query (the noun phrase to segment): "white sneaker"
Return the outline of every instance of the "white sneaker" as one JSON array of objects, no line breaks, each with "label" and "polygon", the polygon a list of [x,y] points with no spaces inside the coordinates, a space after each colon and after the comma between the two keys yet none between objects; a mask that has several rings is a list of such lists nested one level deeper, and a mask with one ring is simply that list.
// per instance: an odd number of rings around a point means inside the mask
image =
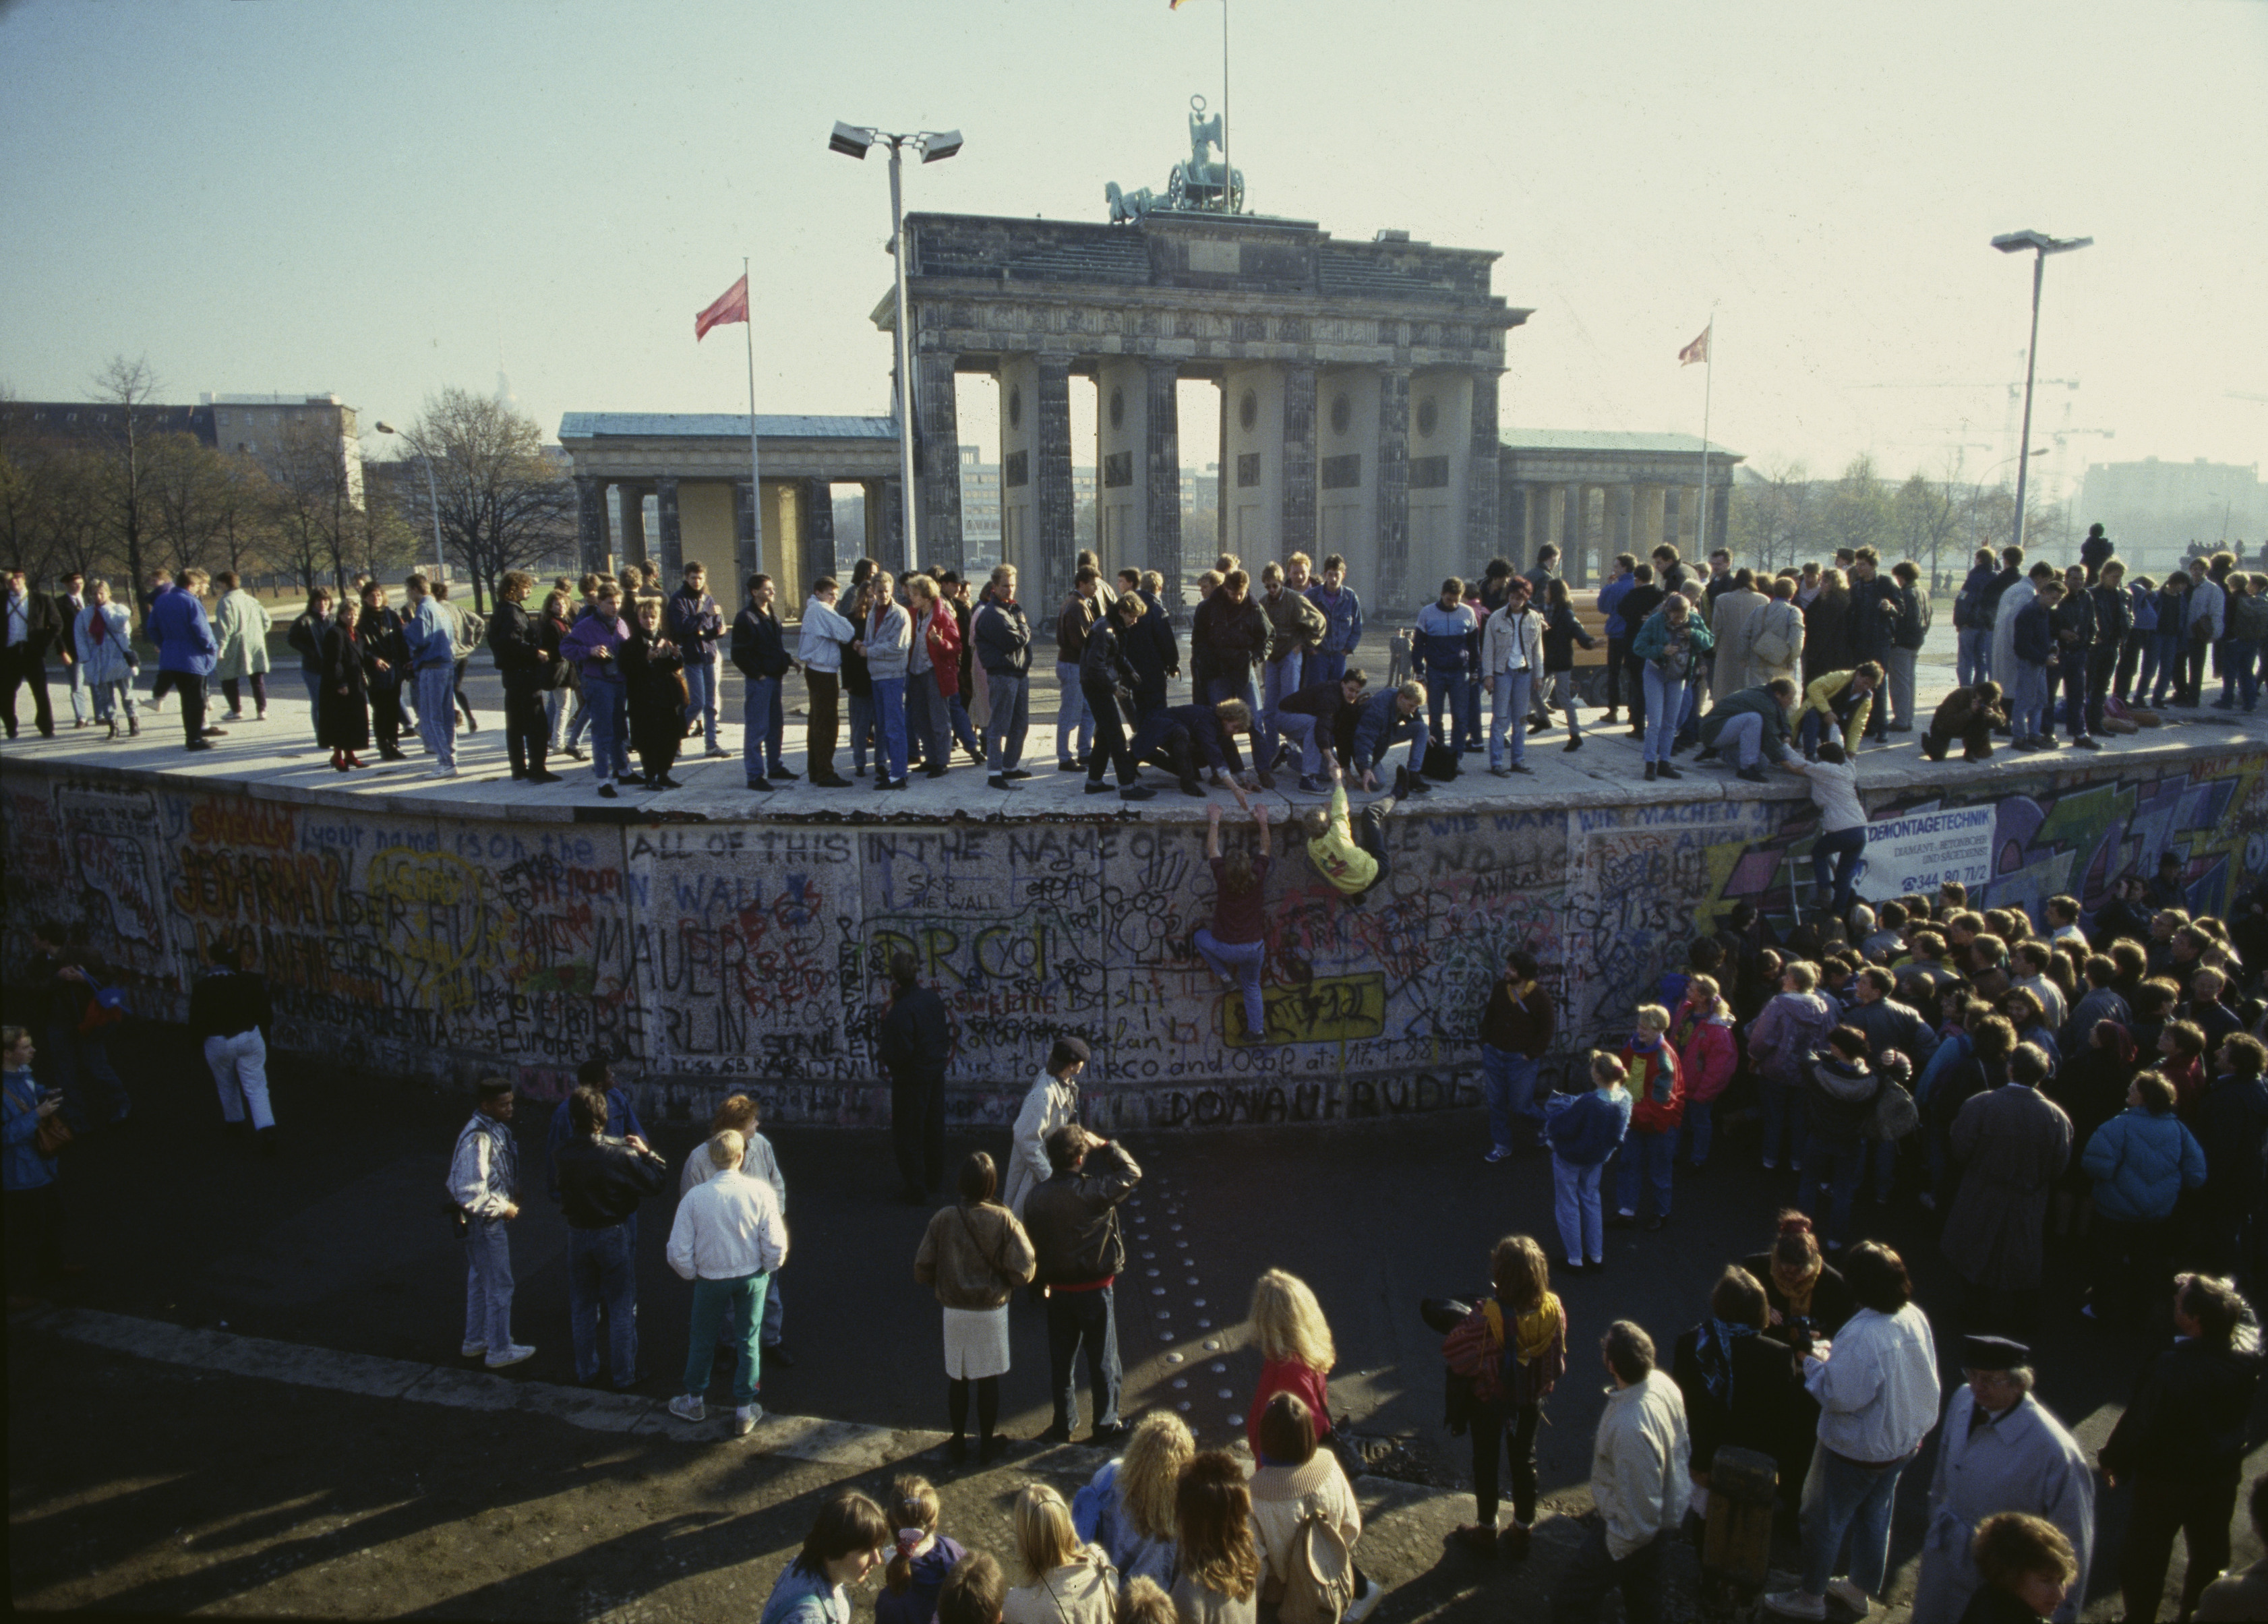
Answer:
[{"label": "white sneaker", "polygon": [[1826,1597],[1848,1609],[1857,1617],[1865,1618],[1870,1611],[1871,1602],[1867,1593],[1849,1578],[1837,1578],[1829,1580],[1826,1589]]},{"label": "white sneaker", "polygon": [[1778,1616],[1811,1620],[1824,1620],[1826,1614],[1824,1597],[1796,1591],[1768,1593],[1763,1599],[1765,1611]]},{"label": "white sneaker", "polygon": [[752,1432],[756,1423],[762,1419],[763,1412],[760,1405],[752,1405],[736,1408],[734,1414],[733,1435],[737,1437],[746,1436]]},{"label": "white sneaker", "polygon": [[493,1370],[505,1368],[530,1359],[537,1350],[533,1345],[511,1344],[501,1349],[490,1352],[484,1361],[488,1368]]},{"label": "white sneaker", "polygon": [[429,771],[429,776],[438,779],[453,779],[460,775],[458,769],[453,766],[437,766]]},{"label": "white sneaker", "polygon": [[467,1358],[483,1356],[487,1351],[487,1344],[483,1341],[468,1341],[463,1343],[460,1348],[460,1356]]},{"label": "white sneaker", "polygon": [[692,1422],[700,1422],[706,1420],[705,1403],[701,1397],[685,1393],[673,1398],[667,1407],[671,1414],[680,1419]]},{"label": "white sneaker", "polygon": [[1374,1576],[1371,1576],[1368,1593],[1351,1600],[1344,1614],[1346,1624],[1359,1624],[1376,1608],[1383,1594],[1382,1587]]}]

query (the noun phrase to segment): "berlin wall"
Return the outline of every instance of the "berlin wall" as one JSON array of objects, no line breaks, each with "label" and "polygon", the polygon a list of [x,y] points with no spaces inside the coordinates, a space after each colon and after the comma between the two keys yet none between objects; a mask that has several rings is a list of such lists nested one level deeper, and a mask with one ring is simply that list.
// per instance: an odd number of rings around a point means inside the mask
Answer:
[{"label": "berlin wall", "polygon": [[[1006,1121],[1057,1034],[1091,1041],[1086,1115],[1102,1126],[1213,1129],[1255,1122],[1358,1119],[1477,1104],[1476,1020],[1508,950],[1535,952],[1561,1013],[1560,1064],[1626,1032],[1631,1011],[1723,909],[1742,900],[1785,922],[1817,819],[1793,782],[1764,798],[1729,798],[1713,779],[1691,800],[1659,797],[1460,811],[1439,797],[1388,819],[1389,877],[1358,904],[1338,896],[1281,830],[1268,885],[1267,1044],[1245,1040],[1240,1014],[1189,945],[1212,909],[1203,822],[1152,817],[977,821],[571,822],[320,800],[263,786],[233,792],[124,769],[62,770],[16,761],[4,774],[9,948],[39,912],[77,924],[122,975],[136,1014],[181,1019],[195,968],[219,932],[247,941],[276,994],[277,1047],[336,1063],[339,1075],[401,1075],[445,1084],[502,1071],[537,1098],[563,1093],[580,1061],[604,1054],[661,1115],[703,1116],[725,1092],[749,1091],[774,1119],[860,1126],[888,1120],[875,1047],[887,959],[902,949],[945,997],[957,1031],[948,1110],[960,1123]],[[2218,912],[2268,871],[2268,750],[2073,760],[1949,782],[1915,769],[1866,797],[1873,827],[1864,894],[1885,896],[1961,877],[1987,905],[2027,905],[2066,890],[2093,906],[2112,877],[2180,856],[2193,908]]]}]

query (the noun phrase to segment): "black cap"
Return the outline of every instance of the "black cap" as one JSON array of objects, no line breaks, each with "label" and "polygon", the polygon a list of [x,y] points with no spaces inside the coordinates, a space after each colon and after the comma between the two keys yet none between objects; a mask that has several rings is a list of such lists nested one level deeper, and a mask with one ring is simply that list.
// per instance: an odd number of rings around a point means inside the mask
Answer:
[{"label": "black cap", "polygon": [[1056,1039],[1049,1056],[1049,1071],[1060,1071],[1075,1063],[1086,1063],[1091,1060],[1091,1049],[1085,1040],[1075,1036],[1066,1036]]},{"label": "black cap", "polygon": [[2004,1337],[1970,1335],[1963,1338],[1962,1368],[1971,1370],[2006,1371],[2025,1366],[2030,1359],[2030,1349],[2023,1344]]}]

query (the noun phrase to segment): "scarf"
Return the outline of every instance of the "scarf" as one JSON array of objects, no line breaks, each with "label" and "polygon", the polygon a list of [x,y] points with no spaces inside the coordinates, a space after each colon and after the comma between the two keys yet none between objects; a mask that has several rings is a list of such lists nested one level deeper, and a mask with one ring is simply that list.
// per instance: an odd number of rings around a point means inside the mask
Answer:
[{"label": "scarf", "polygon": [[1515,1317],[1513,1322],[1513,1341],[1515,1361],[1520,1364],[1533,1363],[1548,1351],[1554,1339],[1559,1335],[1564,1321],[1563,1310],[1556,1294],[1546,1292],[1533,1310]]},{"label": "scarf", "polygon": [[88,631],[88,640],[92,646],[99,647],[105,643],[109,634],[109,629],[105,617],[98,606],[92,617]]},{"label": "scarf", "polygon": [[1698,1326],[1696,1352],[1705,1389],[1715,1402],[1729,1407],[1732,1401],[1734,1376],[1731,1361],[1733,1346],[1738,1340],[1759,1334],[1755,1326],[1725,1321],[1712,1315]]},{"label": "scarf", "polygon": [[1823,1257],[1815,1263],[1808,1272],[1799,1274],[1786,1268],[1776,1260],[1771,1265],[1773,1280],[1788,1299],[1787,1319],[1809,1317],[1811,1296],[1823,1274],[1824,1261]]}]

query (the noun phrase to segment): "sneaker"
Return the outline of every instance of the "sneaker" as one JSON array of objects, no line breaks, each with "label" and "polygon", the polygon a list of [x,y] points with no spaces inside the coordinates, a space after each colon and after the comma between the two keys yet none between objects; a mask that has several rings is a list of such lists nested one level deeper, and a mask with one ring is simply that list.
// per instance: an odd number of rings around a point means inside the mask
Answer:
[{"label": "sneaker", "polygon": [[1858,1618],[1865,1618],[1871,1610],[1871,1601],[1867,1592],[1849,1578],[1837,1578],[1829,1580],[1826,1590],[1827,1598],[1847,1608]]},{"label": "sneaker", "polygon": [[1488,770],[1491,775],[1498,778],[1508,778],[1511,775],[1512,769],[1503,766],[1492,766]]},{"label": "sneaker", "polygon": [[1059,759],[1057,770],[1060,772],[1081,772],[1086,770],[1086,763],[1075,759]]},{"label": "sneaker", "polygon": [[2090,735],[2082,734],[2072,741],[2074,747],[2082,749],[2097,750],[2102,747],[2100,742]]},{"label": "sneaker", "polygon": [[1324,776],[1303,774],[1299,780],[1299,787],[1301,791],[1308,793],[1326,793],[1329,787],[1328,780]]},{"label": "sneaker", "polygon": [[1110,793],[1113,786],[1106,781],[1090,779],[1083,787],[1083,792],[1091,795]]},{"label": "sneaker", "polygon": [[1006,770],[1000,775],[1011,781],[1020,781],[1030,779],[1033,775],[1028,770],[1019,768],[1011,768]]},{"label": "sneaker", "polygon": [[1118,793],[1122,801],[1133,802],[1145,801],[1152,798],[1156,793],[1153,788],[1139,784],[1131,784],[1121,788]]},{"label": "sneaker", "polygon": [[763,1412],[760,1405],[752,1405],[735,1408],[733,1432],[734,1437],[744,1437],[752,1433],[757,1422],[762,1419]]},{"label": "sneaker", "polygon": [[796,780],[801,775],[774,762],[767,770],[767,776],[773,780]]},{"label": "sneaker", "polygon": [[1533,775],[1534,769],[1522,761],[1514,761],[1508,764],[1507,772],[1513,774]]},{"label": "sneaker", "polygon": [[487,1354],[487,1344],[483,1341],[467,1341],[460,1346],[460,1356],[467,1358],[482,1357]]},{"label": "sneaker", "polygon": [[453,779],[460,776],[459,769],[453,766],[438,766],[429,770],[427,776],[437,779]]},{"label": "sneaker", "polygon": [[1572,752],[1581,747],[1583,741],[1581,735],[1576,735],[1572,737],[1563,747],[1563,752]]},{"label": "sneaker", "polygon": [[720,747],[711,746],[703,753],[705,759],[728,759],[731,753]]},{"label": "sneaker", "polygon": [[497,1370],[519,1363],[532,1357],[537,1350],[533,1345],[511,1344],[504,1348],[489,1352],[485,1359],[487,1369]]},{"label": "sneaker", "polygon": [[1359,1624],[1375,1609],[1383,1594],[1382,1589],[1375,1579],[1371,1578],[1367,1593],[1351,1599],[1343,1615],[1347,1624]]},{"label": "sneaker", "polygon": [[998,790],[1011,790],[1018,789],[1019,785],[1012,782],[1004,775],[995,775],[988,778],[987,783],[989,788]]},{"label": "sneaker", "polygon": [[1768,1612],[1778,1616],[1801,1620],[1824,1620],[1826,1614],[1824,1597],[1796,1591],[1767,1593],[1763,1599],[1764,1607]]},{"label": "sneaker", "polygon": [[701,1422],[706,1420],[705,1401],[699,1396],[688,1393],[681,1393],[670,1400],[667,1407],[670,1414],[689,1422]]},{"label": "sneaker", "polygon": [[759,792],[771,792],[777,788],[768,779],[759,778],[747,781],[746,786],[748,790]]},{"label": "sneaker", "polygon": [[1759,783],[1767,782],[1766,775],[1759,764],[1739,768],[1735,776],[1743,781]]},{"label": "sneaker", "polygon": [[1511,1147],[1501,1145],[1494,1145],[1484,1154],[1484,1161],[1491,1164],[1501,1162],[1512,1157],[1513,1152]]},{"label": "sneaker", "polygon": [[599,784],[597,793],[603,798],[614,799],[618,797],[618,791],[615,784],[611,783]]}]

